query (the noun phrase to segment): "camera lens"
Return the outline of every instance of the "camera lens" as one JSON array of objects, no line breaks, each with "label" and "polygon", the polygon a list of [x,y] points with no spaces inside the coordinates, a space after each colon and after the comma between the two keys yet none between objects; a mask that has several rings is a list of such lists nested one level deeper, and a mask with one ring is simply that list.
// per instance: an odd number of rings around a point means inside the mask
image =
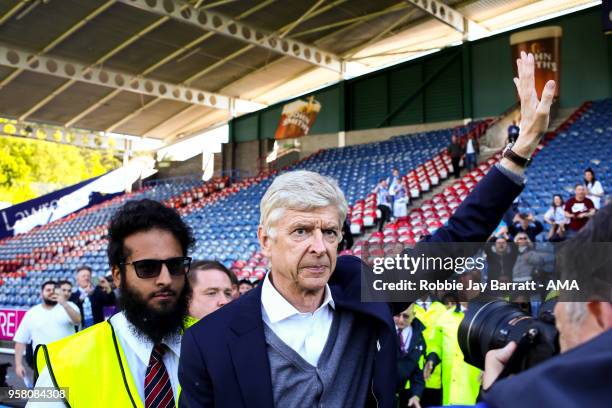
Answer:
[{"label": "camera lens", "polygon": [[466,362],[484,370],[485,356],[489,350],[503,347],[511,341],[515,341],[519,346],[513,355],[513,361],[510,368],[510,372],[519,372],[535,365],[557,354],[559,350],[557,338],[558,334],[554,324],[554,318],[539,320],[524,312],[518,304],[501,301],[492,301],[484,303],[470,303],[458,331],[458,341]]},{"label": "camera lens", "polygon": [[458,336],[459,345],[463,352],[466,362],[484,370],[484,361],[486,353],[490,350],[503,347],[512,340],[518,341],[534,318],[525,314],[517,305],[501,301],[493,301],[484,303],[471,302],[459,327]]}]

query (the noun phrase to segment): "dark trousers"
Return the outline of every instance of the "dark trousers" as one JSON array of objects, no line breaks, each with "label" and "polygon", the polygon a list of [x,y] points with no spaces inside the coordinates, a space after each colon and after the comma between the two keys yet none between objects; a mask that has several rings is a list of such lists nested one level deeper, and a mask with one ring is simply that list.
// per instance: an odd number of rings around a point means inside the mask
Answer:
[{"label": "dark trousers", "polygon": [[378,232],[382,232],[384,225],[387,221],[389,221],[391,213],[391,208],[385,205],[378,205],[377,207],[381,212],[381,216],[379,220],[378,221],[379,226],[378,227]]},{"label": "dark trousers", "polygon": [[460,176],[460,166],[459,166],[461,159],[461,157],[451,157],[453,168],[453,173],[455,178],[459,178]]},{"label": "dark trousers", "polygon": [[442,396],[441,389],[425,388],[423,392],[423,395],[421,399],[420,404],[422,408],[436,406],[434,407],[442,406]]}]

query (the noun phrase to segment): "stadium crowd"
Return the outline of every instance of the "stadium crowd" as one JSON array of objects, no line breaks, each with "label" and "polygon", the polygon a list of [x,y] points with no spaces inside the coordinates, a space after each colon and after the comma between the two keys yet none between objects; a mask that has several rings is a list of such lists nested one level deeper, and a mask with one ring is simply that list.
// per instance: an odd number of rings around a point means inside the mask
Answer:
[{"label": "stadium crowd", "polygon": [[[360,301],[359,278],[363,263],[357,257],[338,256],[338,248],[349,249],[351,244],[341,244],[348,208],[342,192],[334,181],[312,172],[296,171],[277,176],[261,200],[258,236],[262,251],[272,267],[262,280],[241,280],[221,263],[213,260],[193,260],[188,253],[194,241],[191,230],[175,210],[149,199],[128,202],[113,215],[108,231],[109,276],[95,277],[87,264],[75,270],[75,283],[48,281],[41,285],[41,303],[29,310],[14,338],[16,374],[36,387],[70,388],[65,400],[72,406],[216,407],[261,406],[341,406],[420,407],[476,404],[478,398],[491,407],[514,406],[509,398],[522,386],[521,375],[494,383],[516,346],[512,344],[489,353],[484,372],[464,361],[457,330],[473,298],[457,292],[421,293],[417,302],[385,306]],[[528,160],[536,150],[539,133],[546,131],[555,82],[546,84],[541,101],[536,98],[533,80],[533,56],[524,54],[518,61],[519,78],[515,80],[521,101],[521,129],[514,122],[508,131],[510,150],[476,186],[444,226],[423,241],[431,242],[486,242],[487,268],[468,272],[459,278],[521,282],[539,278],[549,261],[535,243],[594,238],[593,229],[606,228],[611,208],[593,169],[585,169],[584,180],[576,180],[574,196],[568,197],[555,193],[545,214],[522,213],[512,204],[525,184],[525,164],[512,155]],[[589,335],[562,343],[562,352],[586,344],[597,349],[611,339],[612,315],[609,302],[589,302],[577,307],[557,304],[557,323],[562,339],[578,328]],[[388,221],[405,218],[410,204],[409,190],[399,171],[395,169],[375,187],[379,233]],[[457,179],[463,162],[468,171],[475,168],[480,148],[477,138],[458,139],[454,136],[448,150]],[[521,303],[529,314],[536,316],[547,294],[510,299]],[[595,381],[592,406],[603,406],[599,397],[611,398]],[[64,402],[46,403],[30,401],[27,406],[65,406]],[[609,371],[609,350],[597,367]],[[32,366],[35,378],[30,379],[24,365]],[[30,360],[26,349],[29,343],[34,351]],[[418,244],[407,252],[424,250]],[[547,397],[554,401],[561,397],[553,393]],[[542,381],[534,376],[529,384]],[[568,379],[558,376],[560,385]]]}]

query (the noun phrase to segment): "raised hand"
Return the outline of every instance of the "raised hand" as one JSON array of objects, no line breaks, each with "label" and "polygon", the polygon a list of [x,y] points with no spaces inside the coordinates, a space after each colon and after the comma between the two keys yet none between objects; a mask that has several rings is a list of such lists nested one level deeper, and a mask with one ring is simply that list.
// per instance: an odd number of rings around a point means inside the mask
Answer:
[{"label": "raised hand", "polygon": [[520,133],[517,141],[512,150],[519,155],[526,158],[531,156],[535,150],[538,144],[540,134],[546,131],[549,123],[550,109],[555,93],[556,86],[555,82],[551,80],[546,83],[542,93],[541,100],[538,100],[537,93],[535,86],[535,63],[533,54],[529,53],[521,52],[521,58],[517,59],[518,78],[513,78],[520,98],[521,110]]}]

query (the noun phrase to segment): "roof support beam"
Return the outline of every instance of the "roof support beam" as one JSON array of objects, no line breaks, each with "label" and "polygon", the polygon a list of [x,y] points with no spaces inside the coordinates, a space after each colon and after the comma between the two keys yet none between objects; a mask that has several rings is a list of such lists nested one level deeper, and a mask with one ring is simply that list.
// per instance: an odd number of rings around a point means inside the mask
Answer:
[{"label": "roof support beam", "polygon": [[283,55],[289,56],[341,73],[341,58],[331,53],[323,51],[313,46],[290,39],[286,39],[281,36],[236,21],[223,15],[205,10],[197,10],[190,6],[185,7],[176,0],[118,0],[122,3],[164,16],[170,17],[182,22],[198,27],[203,30],[210,31],[261,47]]},{"label": "roof support beam", "polygon": [[467,25],[468,21],[472,27],[479,27],[479,30],[487,30],[470,20],[461,13],[438,0],[404,0],[407,2],[415,6],[424,11],[443,23],[451,27],[462,34],[467,34],[468,29]]},{"label": "roof support beam", "polygon": [[[251,44],[240,49],[216,63],[193,75],[182,82],[184,84],[189,84],[212,70],[234,58],[248,51],[255,46]],[[153,106],[161,101],[161,99],[154,99],[121,119],[110,126],[106,131],[113,131],[123,124],[143,111]],[[338,5],[347,1],[348,0],[337,0],[313,12],[307,17],[302,20],[306,21]],[[236,18],[236,20],[244,18],[256,8],[262,5],[274,1],[272,0],[268,0],[261,3],[253,9],[248,10],[244,13]],[[146,131],[147,135],[165,124],[170,119],[166,119]],[[278,30],[276,33],[281,34],[289,34],[291,23]],[[193,107],[187,107],[177,114],[182,114]],[[204,35],[213,35],[210,32]]]},{"label": "roof support beam", "polygon": [[231,97],[155,80],[138,77],[107,69],[92,68],[70,61],[54,57],[38,56],[32,63],[32,54],[22,50],[0,46],[0,65],[7,66],[67,79],[72,83],[79,81],[141,94],[198,105],[228,110],[233,102]]},{"label": "roof support beam", "polygon": [[10,18],[18,12],[22,7],[23,6],[31,1],[32,0],[20,0],[2,16],[0,18],[0,26],[10,19]]},{"label": "roof support beam", "polygon": [[[31,57],[28,63],[33,63],[38,56],[46,53],[54,49],[59,44],[65,40],[70,36],[97,16],[103,12],[115,3],[115,0],[109,0],[83,18],[76,24],[48,44],[41,50]],[[18,68],[0,81],[0,90],[4,87],[24,71],[24,69]]]},{"label": "roof support beam", "polygon": [[411,7],[407,4],[403,3],[399,3],[395,5],[380,11],[375,12],[339,21],[310,29],[293,34],[292,37],[295,38],[310,34],[328,30],[332,28],[339,27],[347,25],[358,22],[365,22],[386,14]]},{"label": "roof support beam", "polygon": [[[208,32],[168,55],[161,60],[150,66],[140,73],[137,77],[145,76],[184,53],[192,49],[215,34],[211,32]],[[120,93],[121,89],[116,89],[111,92],[66,122],[65,126],[70,126],[74,124]],[[235,19],[240,19],[249,16],[277,0],[265,0],[254,7],[246,11]],[[119,122],[114,123],[109,129],[114,129],[133,117],[138,113],[142,112],[144,106],[136,111],[125,117]],[[202,1],[200,0],[195,5],[196,9]],[[165,21],[170,19],[167,17],[161,17]],[[155,104],[162,99],[156,101]]]}]

